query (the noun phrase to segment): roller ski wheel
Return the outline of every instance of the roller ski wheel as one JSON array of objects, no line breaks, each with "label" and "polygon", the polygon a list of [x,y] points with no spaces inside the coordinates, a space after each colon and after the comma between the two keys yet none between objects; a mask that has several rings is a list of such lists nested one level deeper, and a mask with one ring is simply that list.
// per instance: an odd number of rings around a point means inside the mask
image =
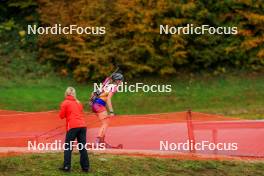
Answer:
[{"label": "roller ski wheel", "polygon": [[106,150],[107,149],[123,149],[123,144],[120,144],[116,146],[113,146],[107,143],[105,143]]}]

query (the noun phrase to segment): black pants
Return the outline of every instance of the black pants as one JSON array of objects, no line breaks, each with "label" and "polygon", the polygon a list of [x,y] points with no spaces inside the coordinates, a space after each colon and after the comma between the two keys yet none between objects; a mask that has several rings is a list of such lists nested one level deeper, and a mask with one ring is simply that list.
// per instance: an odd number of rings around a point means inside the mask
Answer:
[{"label": "black pants", "polygon": [[75,140],[77,137],[77,142],[82,144],[83,145],[83,149],[81,150],[79,150],[80,156],[80,164],[83,169],[89,169],[89,160],[86,148],[85,149],[86,139],[86,129],[85,127],[83,128],[73,128],[69,130],[66,134],[65,142],[64,159],[64,167],[72,168],[71,167],[71,160],[72,148],[70,148],[70,142]]}]

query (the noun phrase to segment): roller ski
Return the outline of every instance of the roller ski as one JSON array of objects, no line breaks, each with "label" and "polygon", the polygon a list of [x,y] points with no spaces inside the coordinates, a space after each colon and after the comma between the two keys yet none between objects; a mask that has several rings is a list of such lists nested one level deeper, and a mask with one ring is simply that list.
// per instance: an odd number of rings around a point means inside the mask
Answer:
[{"label": "roller ski", "polygon": [[105,136],[103,137],[97,137],[96,139],[96,143],[97,145],[104,144],[106,149],[123,149],[123,144],[119,144],[116,146],[114,146],[106,142],[105,141]]}]

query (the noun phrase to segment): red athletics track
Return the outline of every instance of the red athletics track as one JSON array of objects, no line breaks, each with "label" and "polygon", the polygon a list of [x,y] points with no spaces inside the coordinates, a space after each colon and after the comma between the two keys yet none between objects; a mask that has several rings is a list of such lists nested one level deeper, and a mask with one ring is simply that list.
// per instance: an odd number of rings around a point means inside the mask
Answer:
[{"label": "red athletics track", "polygon": [[[178,143],[186,143],[191,140],[195,144],[201,143],[207,141],[214,144],[221,143],[237,143],[237,150],[232,150],[228,149],[225,151],[204,149],[202,150],[189,150],[185,149],[175,150],[169,150],[168,153],[176,152],[191,153],[236,156],[264,157],[264,144],[263,140],[264,132],[264,121],[249,121],[223,117],[223,116],[199,113],[195,112],[190,113],[184,112],[177,112],[175,113],[154,114],[142,115],[121,115],[112,118],[110,127],[107,132],[106,141],[112,145],[123,144],[124,148],[123,151],[131,151],[135,150],[144,151],[152,151],[164,153],[164,151],[160,151],[160,141],[168,142],[172,146]],[[56,111],[50,112],[20,112],[0,110],[0,147],[26,147],[28,141],[51,142],[64,139],[65,131],[64,120],[59,119]],[[88,129],[87,136],[89,142],[94,142],[100,123],[94,114],[87,113],[85,117]]]}]

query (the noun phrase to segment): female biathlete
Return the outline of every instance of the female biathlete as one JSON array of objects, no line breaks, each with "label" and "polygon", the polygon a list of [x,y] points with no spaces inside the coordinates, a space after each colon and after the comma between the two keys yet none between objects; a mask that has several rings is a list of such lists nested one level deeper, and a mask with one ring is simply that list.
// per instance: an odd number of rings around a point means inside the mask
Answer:
[{"label": "female biathlete", "polygon": [[[107,77],[103,83],[103,88],[102,86],[101,91],[97,90],[97,91],[92,93],[90,100],[90,104],[93,112],[96,113],[97,117],[99,118],[101,122],[101,126],[99,130],[98,135],[96,139],[96,144],[105,143],[107,149],[108,148],[115,148],[105,142],[105,137],[106,131],[109,125],[110,121],[109,117],[114,116],[114,112],[111,100],[112,96],[114,95],[117,90],[117,86],[123,82],[124,78],[122,74],[120,73],[113,73],[111,76]],[[108,108],[109,114],[108,116],[107,110]]]}]

